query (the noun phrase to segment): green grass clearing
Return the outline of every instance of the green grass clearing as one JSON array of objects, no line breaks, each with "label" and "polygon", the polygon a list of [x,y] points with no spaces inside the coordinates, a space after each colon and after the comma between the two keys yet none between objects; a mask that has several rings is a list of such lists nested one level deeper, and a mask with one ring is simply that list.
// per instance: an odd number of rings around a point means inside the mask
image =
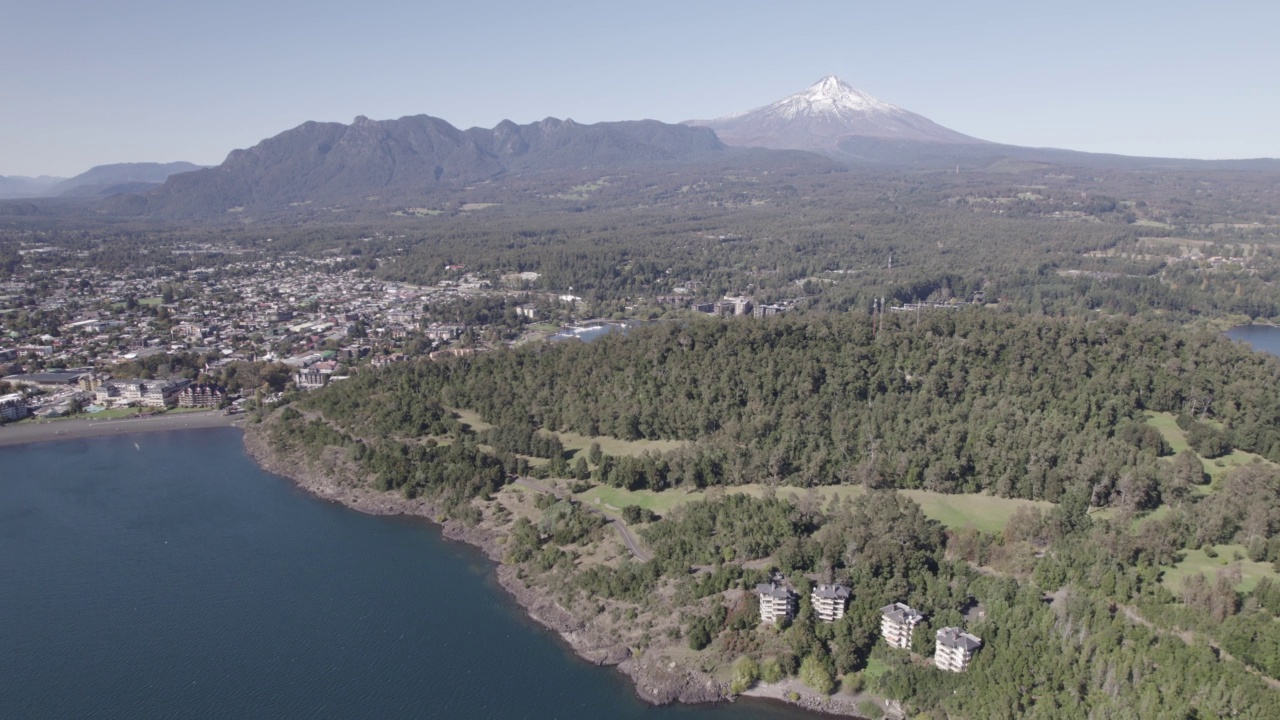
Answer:
[{"label": "green grass clearing", "polygon": [[691,501],[706,498],[705,492],[693,492],[677,489],[660,492],[646,490],[630,491],[603,485],[599,485],[575,496],[587,505],[607,510],[612,509],[620,510],[629,505],[635,505],[663,516],[673,508]]},{"label": "green grass clearing", "polygon": [[866,667],[863,671],[863,677],[869,682],[873,682],[881,677],[889,671],[889,667],[886,662],[878,658],[869,658]]},{"label": "green grass clearing", "polygon": [[457,418],[459,422],[466,426],[473,432],[482,432],[490,429],[494,426],[482,420],[479,413],[470,410],[454,409],[450,410]]},{"label": "green grass clearing", "polygon": [[[1184,558],[1173,567],[1164,571],[1162,582],[1171,592],[1177,594],[1182,591],[1184,579],[1198,573],[1203,573],[1210,582],[1214,582],[1218,571],[1227,569],[1230,565],[1239,565],[1242,577],[1242,581],[1234,586],[1237,591],[1246,592],[1252,591],[1260,579],[1264,577],[1280,580],[1280,576],[1275,571],[1272,564],[1252,561],[1248,558],[1244,545],[1218,545],[1213,548],[1218,557],[1210,559],[1203,549],[1185,551]],[[1243,559],[1237,561],[1233,558],[1238,553]]]},{"label": "green grass clearing", "polygon": [[[1201,495],[1208,494],[1216,485],[1220,476],[1234,468],[1260,461],[1275,466],[1259,455],[1235,448],[1231,453],[1218,458],[1210,459],[1200,458],[1205,471],[1211,478],[1209,485],[1194,486],[1193,490]],[[1164,412],[1160,413],[1148,413],[1147,423],[1158,430],[1176,454],[1189,448],[1186,438],[1186,433],[1176,425],[1176,416],[1171,413]]]},{"label": "green grass clearing", "polygon": [[598,442],[603,453],[614,456],[637,456],[646,451],[665,452],[683,447],[687,442],[675,440],[643,440],[629,441],[606,436],[586,436],[569,432],[553,433],[558,436],[567,451],[587,451],[593,443]]},{"label": "green grass clearing", "polygon": [[[1037,508],[1044,512],[1054,507],[1053,503],[995,497],[983,494],[947,494],[921,490],[899,490],[920,505],[925,515],[952,529],[975,528],[984,532],[994,533],[1001,532],[1014,512],[1020,507],[1028,506]],[[680,489],[657,492],[647,490],[631,491],[604,486],[597,486],[577,496],[585,502],[594,503],[598,499],[600,503],[616,508],[637,505],[663,515],[673,508],[692,501],[706,498],[709,491],[689,491]],[[824,504],[834,496],[841,498],[863,494],[862,486],[824,486],[810,489],[779,487],[777,493],[779,497],[800,500],[808,491],[825,498]],[[712,492],[743,493],[761,497],[766,487],[757,483],[723,488]]]}]

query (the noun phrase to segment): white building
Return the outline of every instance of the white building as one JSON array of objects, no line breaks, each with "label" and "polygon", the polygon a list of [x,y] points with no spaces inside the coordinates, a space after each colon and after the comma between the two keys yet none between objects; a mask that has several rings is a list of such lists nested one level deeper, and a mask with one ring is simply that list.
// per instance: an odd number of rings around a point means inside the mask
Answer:
[{"label": "white building", "polygon": [[835,622],[844,616],[847,603],[851,595],[850,589],[841,585],[834,585],[818,584],[811,593],[811,603],[818,618],[825,622]]},{"label": "white building", "polygon": [[756,592],[759,599],[761,621],[767,623],[775,623],[784,618],[791,619],[796,611],[796,595],[788,588],[772,582],[770,583],[757,585]]},{"label": "white building", "polygon": [[911,645],[912,634],[916,625],[923,620],[923,615],[918,611],[900,602],[896,602],[882,608],[882,635],[888,644],[892,647],[903,649],[909,649]]},{"label": "white building", "polygon": [[961,672],[965,670],[975,651],[980,647],[982,642],[980,638],[962,631],[959,627],[947,627],[937,630],[934,660],[936,667],[942,670],[953,672]]},{"label": "white building", "polygon": [[28,415],[28,410],[23,393],[14,393],[0,396],[0,420],[7,422],[19,420],[24,418]]}]

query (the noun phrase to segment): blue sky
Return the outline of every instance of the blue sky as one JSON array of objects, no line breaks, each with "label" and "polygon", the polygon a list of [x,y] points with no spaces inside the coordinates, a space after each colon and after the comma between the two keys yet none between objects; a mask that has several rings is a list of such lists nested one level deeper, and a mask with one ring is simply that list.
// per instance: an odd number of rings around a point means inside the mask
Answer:
[{"label": "blue sky", "polygon": [[1131,154],[1208,158],[1280,156],[1280,3],[1235,1],[919,2],[697,0],[629,2],[502,2],[475,3],[230,0],[200,3],[147,0],[11,0],[0,25],[0,175],[71,175],[105,162],[187,160],[205,164],[308,120],[349,121],[361,114],[380,119],[426,112],[462,127],[568,116],[580,122],[648,118],[674,122],[751,109],[801,89],[828,74],[836,74],[857,88],[964,133],[999,142]]}]

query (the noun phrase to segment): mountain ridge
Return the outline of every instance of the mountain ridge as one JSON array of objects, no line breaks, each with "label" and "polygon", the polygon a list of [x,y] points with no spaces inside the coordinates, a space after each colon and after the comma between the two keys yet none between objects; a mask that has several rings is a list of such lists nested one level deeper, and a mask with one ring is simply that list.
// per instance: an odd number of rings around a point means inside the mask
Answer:
[{"label": "mountain ridge", "polygon": [[708,129],[665,124],[652,120],[584,124],[553,118],[523,125],[506,120],[491,128],[459,129],[441,119],[424,114],[375,121],[360,115],[350,124],[310,121],[266,139],[250,148],[234,150],[216,167],[170,177],[161,187],[143,196],[148,212],[169,215],[220,214],[232,209],[314,202],[340,202],[371,195],[393,198],[421,197],[438,189],[455,187],[512,173],[588,168],[617,168],[632,165],[683,161],[724,153],[725,145]]}]

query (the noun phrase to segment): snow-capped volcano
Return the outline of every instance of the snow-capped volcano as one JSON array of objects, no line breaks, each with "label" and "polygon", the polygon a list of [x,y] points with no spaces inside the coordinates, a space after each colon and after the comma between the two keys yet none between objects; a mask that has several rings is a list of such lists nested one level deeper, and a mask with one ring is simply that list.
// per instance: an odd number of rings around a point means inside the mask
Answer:
[{"label": "snow-capped volcano", "polygon": [[686,124],[712,128],[724,143],[731,145],[808,150],[828,153],[839,152],[837,146],[841,140],[853,137],[864,137],[938,143],[965,144],[984,142],[941,126],[923,117],[863,93],[833,75],[824,78],[808,88],[764,107],[711,120],[693,120]]}]

